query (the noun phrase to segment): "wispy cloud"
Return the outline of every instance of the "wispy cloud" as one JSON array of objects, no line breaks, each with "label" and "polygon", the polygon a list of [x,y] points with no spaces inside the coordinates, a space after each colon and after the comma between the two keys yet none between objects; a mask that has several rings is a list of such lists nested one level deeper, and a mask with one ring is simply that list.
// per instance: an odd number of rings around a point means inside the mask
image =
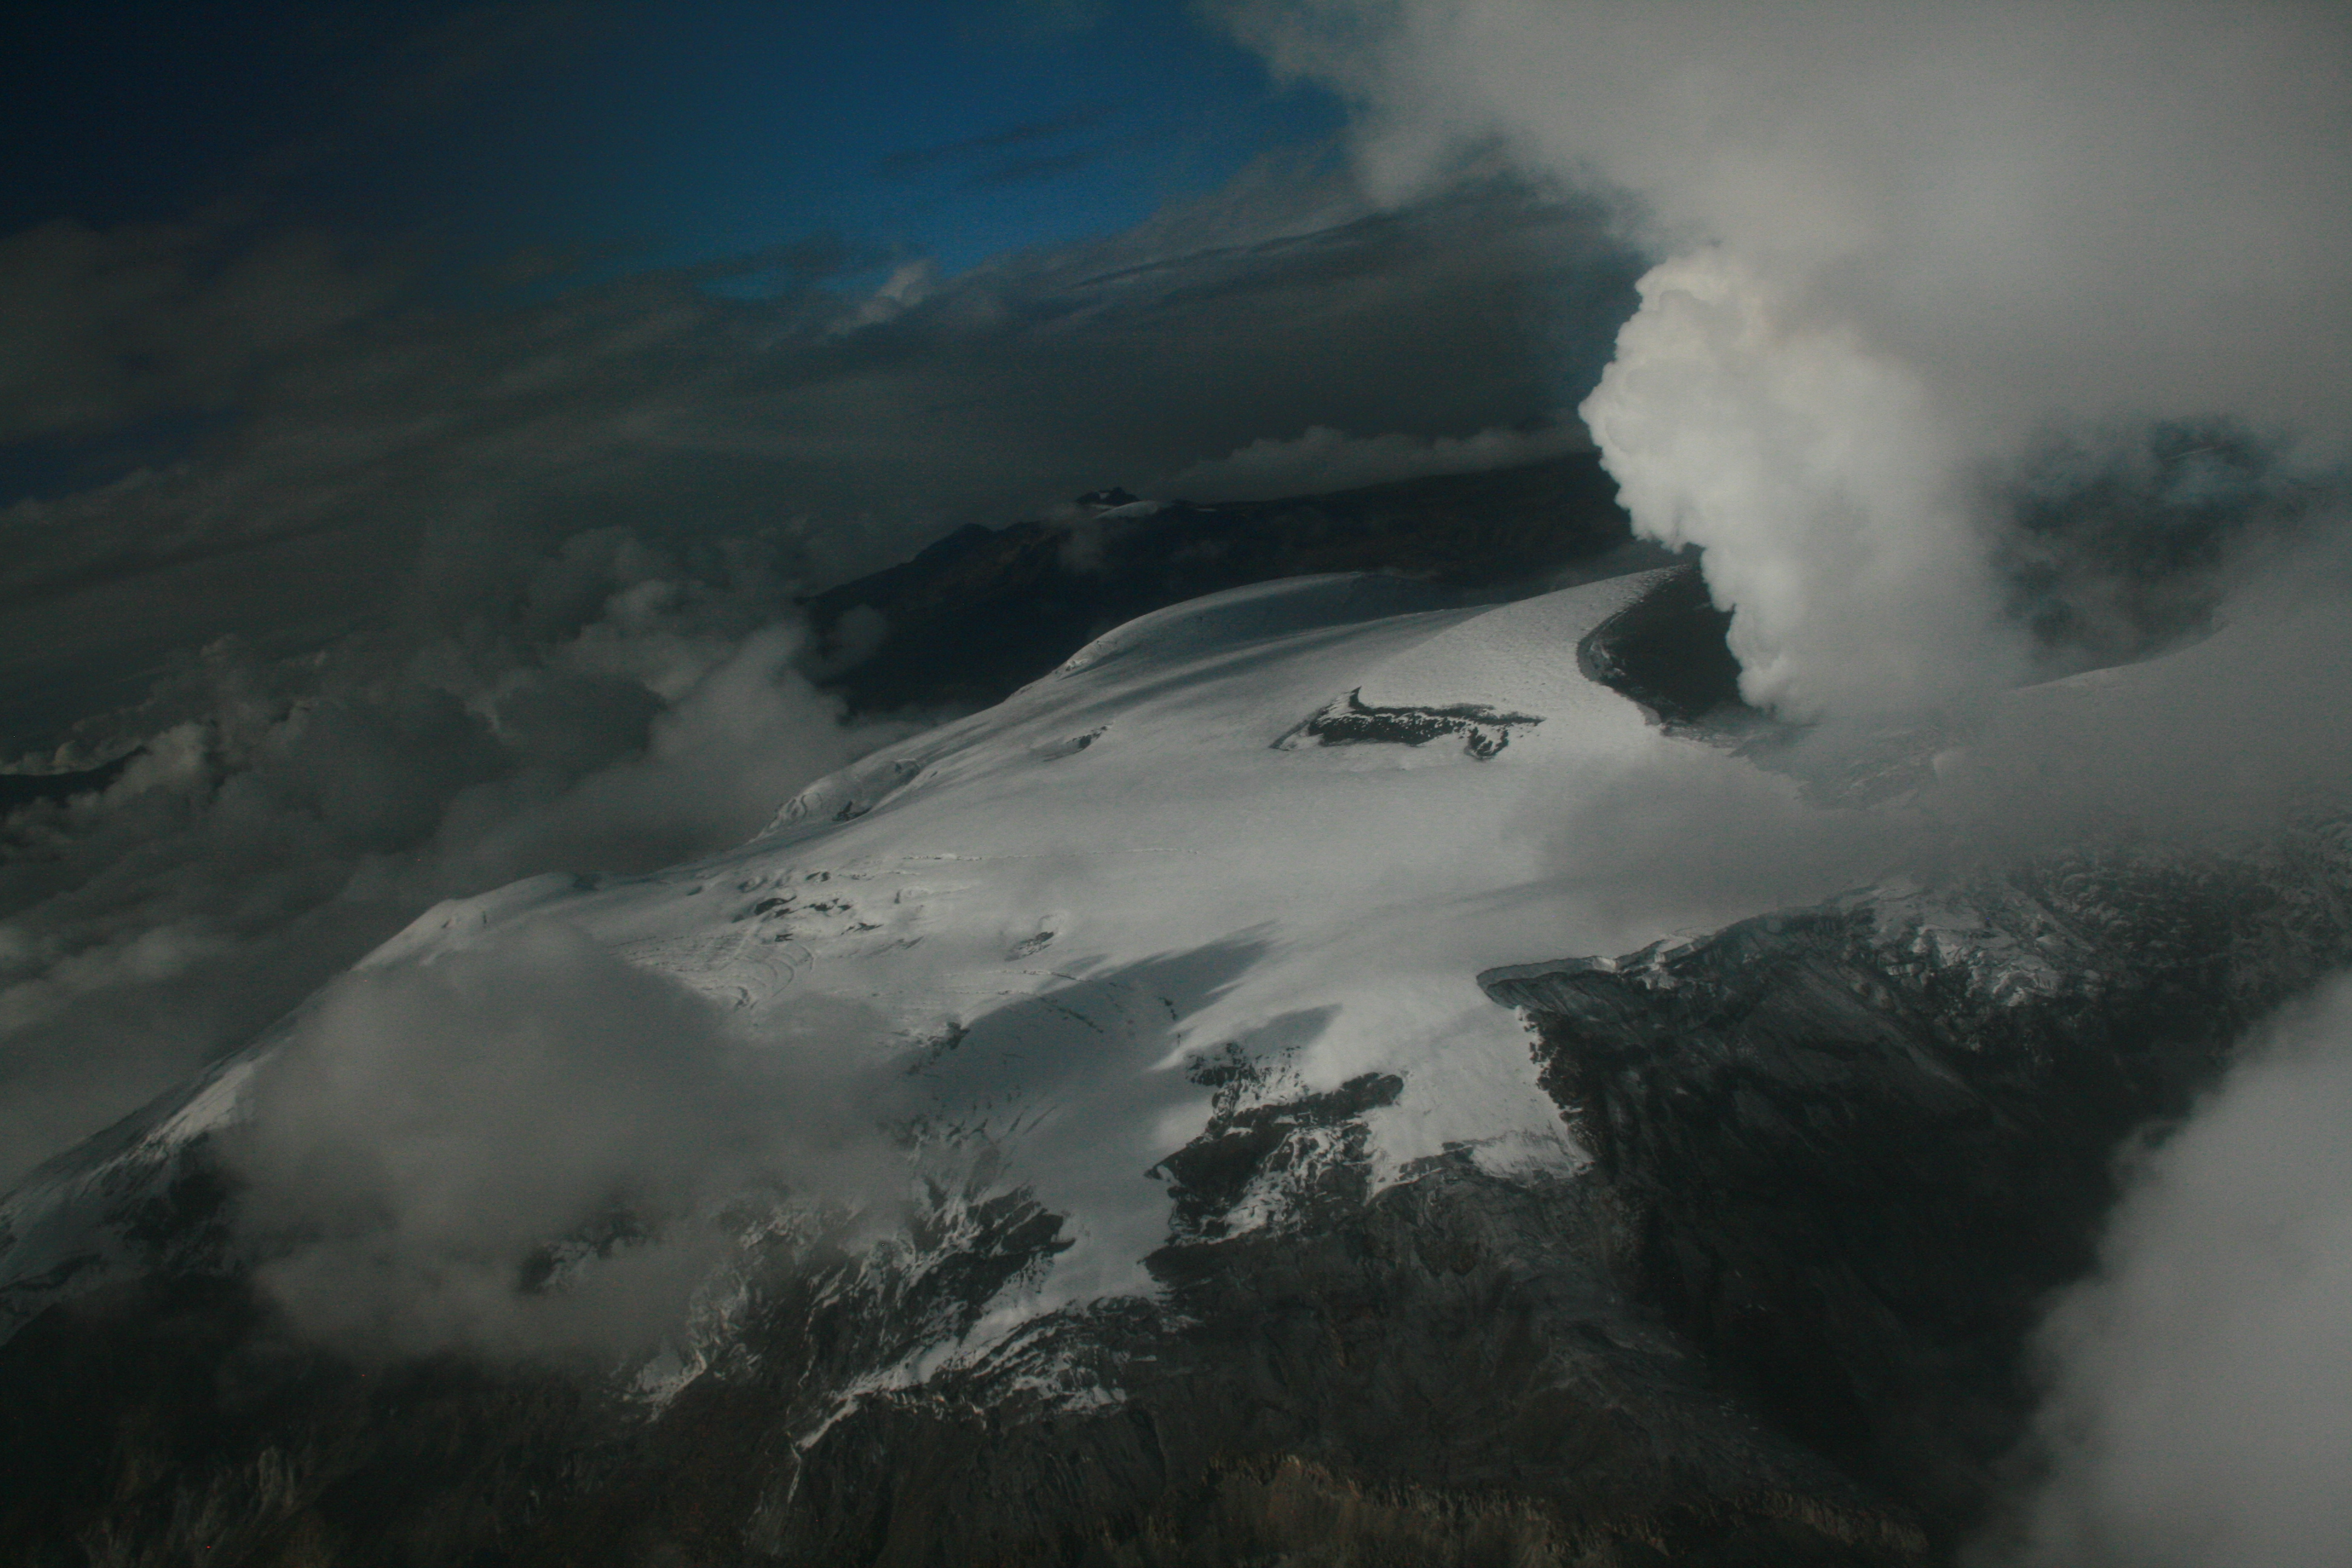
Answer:
[{"label": "wispy cloud", "polygon": [[2293,431],[2317,462],[2352,452],[2352,407],[2333,347],[2352,327],[2352,214],[2333,195],[2351,180],[2352,24],[2336,5],[2168,0],[2123,16],[2095,3],[1956,9],[1823,0],[1777,7],[1607,0],[1409,0],[1397,5],[1234,4],[1225,9],[1283,67],[1327,81],[1356,100],[1362,163],[1377,186],[1400,194],[1444,177],[1469,148],[1500,153],[1565,185],[1622,192],[1628,221],[1665,259],[1649,274],[1612,366],[1582,412],[1640,529],[1703,548],[1709,584],[1728,607],[1750,698],[1809,714],[1896,710],[1969,699],[2028,667],[1988,553],[2005,523],[1995,489],[2045,434],[2226,416],[2266,437]]}]

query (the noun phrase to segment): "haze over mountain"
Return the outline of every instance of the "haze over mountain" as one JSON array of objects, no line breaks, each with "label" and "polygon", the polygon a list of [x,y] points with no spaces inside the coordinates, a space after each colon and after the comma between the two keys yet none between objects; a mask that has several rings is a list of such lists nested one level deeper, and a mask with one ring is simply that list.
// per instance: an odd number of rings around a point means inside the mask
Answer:
[{"label": "haze over mountain", "polygon": [[0,214],[0,1177],[1,1539],[27,1562],[1570,1563],[2321,1563],[2352,1552],[2341,973],[2352,961],[2346,382],[2352,26],[2334,5],[1559,5],[1512,0],[777,8],[711,2],[41,11],[0,118],[24,149]]}]

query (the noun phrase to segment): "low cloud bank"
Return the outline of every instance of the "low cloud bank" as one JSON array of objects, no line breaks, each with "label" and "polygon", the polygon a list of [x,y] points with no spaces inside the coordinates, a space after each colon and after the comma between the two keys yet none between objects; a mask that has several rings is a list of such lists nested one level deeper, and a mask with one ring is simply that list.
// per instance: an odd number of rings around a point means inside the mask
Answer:
[{"label": "low cloud bank", "polygon": [[1329,426],[1314,426],[1295,438],[1261,437],[1221,458],[1191,465],[1167,481],[1173,493],[1199,500],[1251,500],[1346,489],[1424,476],[1486,471],[1528,464],[1589,448],[1591,441],[1573,420],[1528,430],[1489,428],[1466,437],[1423,439],[1399,433],[1359,438]]},{"label": "low cloud bank", "polygon": [[2032,1454],[2042,1473],[2015,1518],[1977,1552],[1979,1563],[2055,1568],[2318,1568],[2352,1559],[2352,980],[2342,980],[2283,1015],[2245,1047],[2245,1058],[2187,1124],[2137,1157],[2128,1194],[2109,1226],[2097,1274],[2063,1298],[2040,1334],[2050,1385]]},{"label": "low cloud bank", "polygon": [[627,1352],[683,1326],[697,1288],[740,1238],[721,1216],[750,1200],[863,1208],[902,1191],[906,1175],[878,1125],[888,1106],[872,1051],[877,1026],[850,1005],[814,998],[751,1029],[674,982],[633,968],[562,926],[542,923],[428,959],[363,967],[331,984],[257,1073],[246,1119],[226,1136],[223,1153],[240,1185],[238,1222],[245,1243],[265,1258],[257,1279],[301,1333],[367,1357],[466,1347],[497,1352]]},{"label": "low cloud bank", "polygon": [[0,1183],[137,1106],[217,1053],[247,1038],[431,903],[547,870],[626,873],[656,868],[748,838],[801,786],[901,732],[905,724],[854,723],[809,681],[776,552],[750,539],[703,550],[664,550],[616,529],[583,534],[439,606],[436,618],[348,635],[315,653],[274,658],[233,640],[185,658],[140,705],[83,723],[67,749],[91,755],[143,748],[104,794],[20,809],[0,830]]}]

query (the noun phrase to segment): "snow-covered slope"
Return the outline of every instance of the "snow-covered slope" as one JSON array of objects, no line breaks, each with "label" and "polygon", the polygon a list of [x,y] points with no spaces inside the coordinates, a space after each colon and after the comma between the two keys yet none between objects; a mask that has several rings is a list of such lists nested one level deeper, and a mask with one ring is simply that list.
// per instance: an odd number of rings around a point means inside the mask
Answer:
[{"label": "snow-covered slope", "polygon": [[[1621,1546],[1695,1562],[1918,1563],[1967,1522],[2024,1406],[2021,1351],[2036,1301],[2088,1260],[2116,1136],[2187,1102],[2252,1017],[2352,952],[2343,818],[2325,814],[2268,843],[2107,842],[2111,824],[2197,803],[2175,696],[2307,656],[2294,628],[2237,627],[2165,659],[2011,695],[1967,735],[1895,734],[1900,789],[1832,809],[1801,780],[1807,741],[1763,722],[1664,723],[1580,670],[1624,674],[1630,626],[1659,634],[1663,576],[1649,573],[1479,609],[1362,575],[1297,579],[1220,595],[1129,622],[995,708],[887,748],[808,788],[740,848],[641,879],[542,878],[433,910],[246,1054],[47,1168],[0,1206],[0,1379],[26,1399],[99,1412],[58,1473],[112,1473],[126,1430],[208,1434],[249,1405],[207,1356],[275,1326],[287,1252],[226,1200],[288,1067],[314,1059],[352,995],[462,1002],[513,982],[523,1055],[609,1000],[691,1037],[637,1056],[615,1119],[681,1142],[659,1075],[721,1038],[888,1130],[841,1156],[866,1174],[833,1184],[810,1163],[677,1222],[703,1289],[651,1355],[520,1400],[510,1362],[424,1357],[394,1377],[325,1352],[272,1373],[284,1405],[206,1468],[153,1488],[153,1540],[267,1549],[299,1518],[353,1540],[465,1510],[566,1560],[612,1509],[726,1563],[1079,1561],[1086,1542],[1126,1542],[1107,1563],[1267,1562],[1345,1525],[1394,1561],[1609,1561]],[[572,1207],[476,1271],[502,1306],[579,1302],[662,1246]],[[499,1179],[562,1152],[564,1079],[525,1063],[524,1085],[442,1096],[450,1147],[512,1138]],[[1927,887],[1884,879],[1891,850],[1939,853],[1952,835],[2002,851],[1977,879]],[[78,1493],[56,1512],[60,1541],[116,1502]],[[446,1468],[368,1503],[428,1448]],[[136,1276],[141,1283],[56,1313],[44,1307]],[[431,1194],[495,1205],[459,1173]],[[758,1113],[796,1114],[745,1079]]]},{"label": "snow-covered slope", "polygon": [[[1140,1261],[1171,1233],[1165,1160],[1201,1132],[1212,1111],[1199,1063],[1231,1047],[1261,1081],[1297,1095],[1388,1073],[1403,1087],[1364,1118],[1375,1182],[1453,1147],[1491,1168],[1569,1167],[1579,1158],[1535,1079],[1518,1022],[1478,992],[1479,971],[1608,940],[1580,929],[1579,910],[1538,879],[1519,825],[1579,769],[1668,743],[1632,704],[1578,675],[1577,639],[1652,584],[1646,573],[1494,607],[1433,609],[1411,584],[1356,574],[1262,584],[1162,611],[1108,634],[1001,706],[892,747],[804,790],[753,843],[705,862],[601,888],[550,877],[429,912],[367,963],[415,963],[530,921],[561,921],[625,959],[725,1003],[747,1028],[821,996],[879,1016],[859,1047],[881,1060],[919,1063],[920,1121],[941,1139],[990,1147],[1007,1187],[1028,1187],[1075,1242],[1007,1312],[1150,1288]],[[37,1176],[0,1211],[12,1328],[47,1299],[107,1275],[104,1224],[188,1139],[238,1114],[249,1058]],[[1303,720],[1351,698],[1359,709],[1433,712],[1431,736],[1299,732]],[[1456,720],[1465,712],[1509,715],[1503,746],[1478,746]],[[1282,1194],[1258,1191],[1225,1220],[1239,1226],[1279,1216]]]}]

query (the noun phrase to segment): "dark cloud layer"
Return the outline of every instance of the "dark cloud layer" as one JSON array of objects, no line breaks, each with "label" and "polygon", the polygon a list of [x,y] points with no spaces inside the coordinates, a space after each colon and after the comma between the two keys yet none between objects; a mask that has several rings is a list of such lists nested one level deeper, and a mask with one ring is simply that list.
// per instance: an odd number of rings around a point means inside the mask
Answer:
[{"label": "dark cloud layer", "polygon": [[323,234],[296,231],[257,236],[218,220],[100,230],[61,218],[0,238],[0,443],[100,431],[150,414],[233,408],[256,391],[255,379],[275,363],[387,305],[409,279],[397,263],[356,258]]}]

